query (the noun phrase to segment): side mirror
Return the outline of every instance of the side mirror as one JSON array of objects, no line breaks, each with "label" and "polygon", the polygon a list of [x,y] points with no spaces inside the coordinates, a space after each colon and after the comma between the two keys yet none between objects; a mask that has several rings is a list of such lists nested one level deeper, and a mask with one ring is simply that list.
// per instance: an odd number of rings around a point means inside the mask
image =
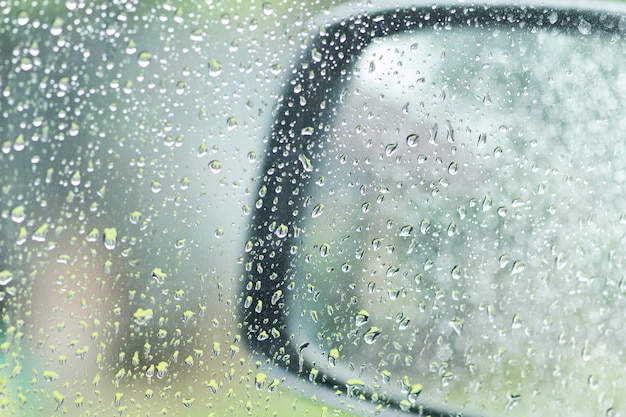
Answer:
[{"label": "side mirror", "polygon": [[361,12],[321,26],[287,84],[273,127],[246,253],[242,319],[251,349],[281,370],[332,389],[338,397],[421,415],[509,415],[550,414],[597,415],[625,408],[626,282],[625,278],[626,186],[626,80],[625,7],[607,6],[605,10],[584,10],[538,6],[519,7],[459,5],[432,7],[411,6]]}]

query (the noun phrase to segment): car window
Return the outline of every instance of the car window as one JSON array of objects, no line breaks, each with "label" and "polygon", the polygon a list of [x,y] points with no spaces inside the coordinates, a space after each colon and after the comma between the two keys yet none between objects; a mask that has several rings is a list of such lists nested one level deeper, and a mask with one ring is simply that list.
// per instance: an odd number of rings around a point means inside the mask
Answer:
[{"label": "car window", "polygon": [[[619,258],[624,203],[621,196],[621,141],[613,135],[613,126],[623,124],[620,107],[625,91],[623,65],[611,55],[623,56],[615,42],[621,18],[562,9],[467,8],[456,12],[409,7],[353,16],[328,26],[301,65],[307,72],[296,74],[277,118],[270,148],[274,158],[267,163],[248,256],[245,318],[252,347],[303,378],[330,388],[340,397],[425,415],[526,415],[540,412],[592,414],[621,409],[621,393],[604,397],[619,378],[621,343],[613,317],[622,316],[621,277],[612,259]],[[591,385],[607,402],[592,403],[575,395]],[[606,376],[604,389],[596,373]]]},{"label": "car window", "polygon": [[[577,37],[497,31],[448,34],[445,25],[430,35],[378,33],[353,63],[344,55],[332,64],[325,61],[327,50],[361,38],[352,35],[384,26],[377,17],[367,29],[354,16],[377,13],[389,5],[364,2],[207,0],[86,2],[0,1],[0,350],[0,414],[9,416],[90,415],[356,415],[450,408],[468,388],[477,393],[469,410],[481,405],[514,414],[533,410],[533,398],[549,396],[556,408],[564,393],[581,392],[579,403],[603,415],[617,415],[624,406],[621,388],[624,279],[620,275],[623,214],[621,144],[624,84],[621,36],[585,43],[583,34],[594,38],[597,21],[576,20]],[[344,82],[325,97],[342,103],[332,111],[298,80]],[[278,239],[296,237],[283,252],[261,252],[260,233]],[[297,108],[316,108],[315,124],[289,125]],[[298,189],[300,206],[282,207],[279,194]],[[299,146],[322,131],[329,143],[316,149]],[[455,16],[459,8],[433,5],[431,15]],[[347,24],[346,35],[327,39],[331,26]],[[544,21],[566,22],[565,14],[546,12]],[[557,129],[543,130],[537,120],[562,122]],[[547,387],[542,378],[568,386],[570,391]],[[595,85],[582,95],[576,89],[590,80]],[[298,271],[284,288],[277,285],[292,271]],[[297,230],[284,215],[303,221]],[[277,221],[264,223],[266,213],[275,213]],[[285,177],[295,165],[301,177]],[[493,281],[478,279],[495,270]],[[306,63],[324,67],[314,74]],[[282,183],[268,188],[268,177]],[[273,283],[260,285],[267,273]]]},{"label": "car window", "polygon": [[307,3],[210,1],[102,2],[1,2],[0,130],[0,415],[142,415],[283,414],[321,409],[306,396],[281,394],[282,381],[263,377],[267,371],[247,352],[238,323],[240,261],[248,220],[255,203],[251,200],[275,103],[293,58],[309,40],[308,19],[330,6],[330,2]]}]

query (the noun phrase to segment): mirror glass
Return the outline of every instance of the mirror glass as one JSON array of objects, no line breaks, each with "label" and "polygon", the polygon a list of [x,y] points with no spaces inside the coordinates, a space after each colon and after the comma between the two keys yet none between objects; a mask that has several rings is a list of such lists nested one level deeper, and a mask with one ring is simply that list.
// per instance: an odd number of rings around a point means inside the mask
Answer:
[{"label": "mirror glass", "polygon": [[306,207],[299,212],[301,227],[298,250],[291,263],[300,292],[288,309],[297,344],[309,343],[301,354],[315,369],[346,382],[349,395],[369,391],[401,400],[403,409],[427,406],[484,415],[601,415],[626,406],[624,360],[626,305],[626,246],[625,154],[626,54],[624,42],[598,35],[581,19],[578,33],[563,33],[547,28],[437,28],[375,40],[360,56],[343,91],[335,118],[316,149],[300,158],[314,174],[306,189]]}]

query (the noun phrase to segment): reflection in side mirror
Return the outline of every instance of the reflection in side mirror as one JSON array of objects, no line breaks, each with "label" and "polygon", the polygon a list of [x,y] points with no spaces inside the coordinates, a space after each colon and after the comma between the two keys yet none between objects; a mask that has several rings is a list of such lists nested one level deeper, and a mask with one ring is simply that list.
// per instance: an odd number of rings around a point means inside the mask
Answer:
[{"label": "reflection in side mirror", "polygon": [[626,283],[623,276],[626,200],[623,196],[626,179],[625,145],[626,53],[622,40],[625,18],[619,15],[549,9],[469,8],[397,10],[353,17],[324,29],[298,68],[277,117],[247,252],[244,321],[253,349],[289,371],[334,388],[341,395],[418,413],[467,413],[471,415],[596,415],[626,408],[624,370]]}]

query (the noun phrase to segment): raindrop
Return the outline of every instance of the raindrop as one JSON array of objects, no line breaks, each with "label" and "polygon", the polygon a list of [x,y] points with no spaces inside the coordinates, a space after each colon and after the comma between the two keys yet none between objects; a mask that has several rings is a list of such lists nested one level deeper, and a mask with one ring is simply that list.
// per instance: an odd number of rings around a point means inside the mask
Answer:
[{"label": "raindrop", "polygon": [[413,227],[409,225],[406,225],[402,227],[399,232],[399,236],[406,237],[410,236],[412,234],[413,228]]},{"label": "raindrop", "polygon": [[234,130],[237,126],[238,122],[236,118],[234,117],[229,117],[227,120],[227,130],[230,131]]},{"label": "raindrop", "polygon": [[370,317],[368,312],[365,310],[361,310],[356,314],[355,319],[355,323],[358,328],[368,322]]},{"label": "raindrop", "polygon": [[136,323],[140,325],[144,325],[150,320],[153,318],[153,309],[149,308],[145,310],[141,308],[138,308],[133,315],[133,319]]},{"label": "raindrop", "polygon": [[279,385],[280,383],[279,379],[274,378],[272,381],[268,386],[268,391],[270,392],[274,392]]},{"label": "raindrop", "polygon": [[261,390],[264,386],[267,378],[267,374],[263,373],[260,372],[255,375],[255,386],[257,390]]},{"label": "raindrop", "polygon": [[149,66],[151,62],[152,58],[152,54],[148,52],[144,51],[143,51],[139,53],[138,58],[138,65],[143,68],[145,68]]},{"label": "raindrop", "polygon": [[424,271],[430,270],[434,265],[434,261],[433,260],[429,258],[424,263]]},{"label": "raindrop", "polygon": [[396,275],[400,270],[400,267],[396,266],[397,265],[393,265],[389,267],[388,267],[386,271],[386,276],[388,277],[392,277]]},{"label": "raindrop", "polygon": [[486,194],[483,200],[482,205],[482,211],[487,211],[493,206],[493,202],[492,198],[490,194]]},{"label": "raindrop", "polygon": [[436,142],[438,131],[438,124],[436,123],[434,124],[433,124],[429,131],[429,143],[434,144],[436,144]]},{"label": "raindrop", "polygon": [[555,11],[553,11],[549,16],[549,21],[551,24],[555,24],[558,20],[558,13]]},{"label": "raindrop", "polygon": [[378,327],[374,326],[367,330],[363,336],[364,341],[368,344],[373,344],[377,339],[382,332]]},{"label": "raindrop", "polygon": [[33,64],[32,60],[28,57],[22,57],[20,61],[20,69],[22,69],[24,71],[29,71],[33,68]]},{"label": "raindrop", "polygon": [[511,268],[511,273],[512,275],[521,273],[523,271],[525,267],[525,263],[523,261],[519,260],[518,260],[514,262]]},{"label": "raindrop", "polygon": [[218,160],[211,160],[208,165],[212,173],[216,174],[220,172],[222,167],[222,165],[220,161]]},{"label": "raindrop", "polygon": [[64,22],[61,18],[58,17],[52,22],[50,32],[53,36],[59,36],[63,32],[63,28]]},{"label": "raindrop", "polygon": [[215,59],[211,58],[208,64],[209,74],[211,77],[215,77],[219,76],[222,72],[223,68],[221,63]]},{"label": "raindrop", "polygon": [[332,367],[336,365],[339,357],[339,351],[336,349],[331,349],[328,356],[328,361],[330,366]]},{"label": "raindrop", "polygon": [[462,270],[460,266],[459,265],[455,265],[451,271],[451,275],[452,279],[457,280],[459,280],[461,277]]},{"label": "raindrop", "polygon": [[288,234],[288,230],[289,232],[288,226],[282,224],[276,228],[275,234],[280,238],[285,238]]},{"label": "raindrop", "polygon": [[508,398],[507,403],[504,410],[509,411],[519,404],[519,403],[521,399],[521,395],[508,393]]},{"label": "raindrop", "polygon": [[329,253],[330,249],[330,246],[327,244],[322,244],[320,247],[320,256],[325,257],[327,257]]},{"label": "raindrop", "polygon": [[21,205],[16,207],[11,210],[11,219],[18,224],[23,222],[25,220],[26,216],[25,211],[25,205]]},{"label": "raindrop", "polygon": [[423,388],[421,384],[413,384],[409,389],[408,391],[407,398],[412,404],[416,404],[417,403],[417,399],[421,392],[422,392],[422,388]]},{"label": "raindrop", "polygon": [[520,313],[516,313],[513,317],[512,319],[511,326],[512,329],[516,329],[520,328],[522,324],[521,321],[521,317]]},{"label": "raindrop", "polygon": [[451,175],[456,175],[458,171],[458,165],[456,162],[452,162],[448,167],[448,173]]},{"label": "raindrop", "polygon": [[455,333],[459,336],[461,335],[463,329],[464,321],[462,318],[456,317],[453,320],[448,323],[449,325]]},{"label": "raindrop", "polygon": [[578,27],[579,32],[584,35],[588,35],[592,32],[592,28],[591,23],[590,23],[582,18],[581,17]]},{"label": "raindrop", "polygon": [[417,134],[411,134],[407,136],[406,141],[407,145],[412,148],[412,147],[416,147],[418,144],[419,139],[419,135]]},{"label": "raindrop", "polygon": [[268,16],[272,15],[274,11],[273,7],[271,3],[267,1],[265,1],[264,3],[263,1],[262,7],[263,13],[267,16]]},{"label": "raindrop", "polygon": [[70,180],[70,182],[73,186],[77,186],[80,185],[81,181],[81,175],[79,171],[75,171]]},{"label": "raindrop", "polygon": [[477,143],[477,147],[480,148],[484,147],[486,144],[487,139],[487,135],[485,133],[481,133],[479,136]]},{"label": "raindrop", "polygon": [[23,26],[29,23],[29,15],[28,11],[24,10],[20,10],[17,14],[16,19],[17,23],[19,26]]},{"label": "raindrop", "polygon": [[346,381],[346,386],[348,397],[352,397],[359,394],[365,387],[365,383],[360,379],[355,378],[351,378]]},{"label": "raindrop", "polygon": [[106,249],[111,250],[115,249],[116,245],[117,235],[117,230],[114,228],[105,228],[103,234],[104,245]]},{"label": "raindrop", "polygon": [[4,271],[0,271],[0,284],[1,286],[5,286],[9,284],[13,279],[13,274],[12,272],[7,270],[2,270]]},{"label": "raindrop", "polygon": [[304,170],[304,171],[309,172],[311,172],[313,170],[313,166],[310,159],[306,156],[303,154],[299,154],[298,159],[301,163]]},{"label": "raindrop", "polygon": [[311,52],[311,55],[313,62],[319,62],[322,60],[322,56],[321,52],[318,51],[317,48],[313,48]]},{"label": "raindrop", "polygon": [[316,218],[318,217],[323,213],[324,209],[324,205],[320,203],[315,206],[312,212],[312,218]]},{"label": "raindrop", "polygon": [[398,143],[396,142],[397,143],[388,144],[385,148],[385,155],[387,156],[391,156],[394,154],[398,147]]}]

